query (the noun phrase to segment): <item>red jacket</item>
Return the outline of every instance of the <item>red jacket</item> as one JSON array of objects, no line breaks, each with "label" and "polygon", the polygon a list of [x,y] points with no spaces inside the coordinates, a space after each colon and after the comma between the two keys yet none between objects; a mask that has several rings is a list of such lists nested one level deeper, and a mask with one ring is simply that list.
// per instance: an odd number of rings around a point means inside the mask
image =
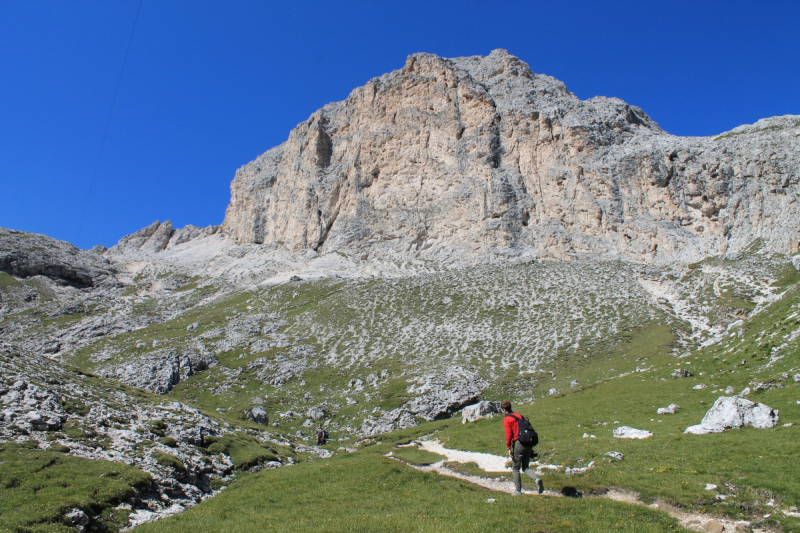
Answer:
[{"label": "red jacket", "polygon": [[506,436],[507,448],[511,450],[514,441],[518,440],[518,427],[519,419],[520,415],[516,413],[512,413],[505,416],[504,421],[504,427]]}]

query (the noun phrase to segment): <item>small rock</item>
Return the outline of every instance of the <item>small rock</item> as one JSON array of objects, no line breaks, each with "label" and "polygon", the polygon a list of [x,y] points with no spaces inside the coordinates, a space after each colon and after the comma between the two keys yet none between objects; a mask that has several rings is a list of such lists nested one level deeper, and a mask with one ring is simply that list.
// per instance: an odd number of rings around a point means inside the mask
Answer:
[{"label": "small rock", "polygon": [[658,408],[657,410],[657,414],[674,414],[674,413],[681,408],[675,403],[671,404],[667,407],[663,408]]},{"label": "small rock", "polygon": [[191,331],[196,330],[199,326],[199,322],[195,322],[187,326],[186,330],[189,331]]},{"label": "small rock", "polygon": [[686,369],[680,368],[682,369],[675,370],[671,375],[671,377],[676,378],[685,378],[690,377],[693,375],[688,371],[690,370]]},{"label": "small rock", "polygon": [[247,414],[248,418],[257,423],[263,425],[267,425],[269,422],[269,418],[267,413],[262,406],[254,406]]},{"label": "small rock", "polygon": [[611,457],[610,458],[612,462],[619,461],[623,460],[624,456],[621,452],[611,451],[604,453],[605,456]]},{"label": "small rock", "polygon": [[649,431],[637,429],[631,427],[625,426],[621,426],[613,431],[613,437],[617,438],[636,439],[645,439],[651,437],[653,434]]},{"label": "small rock", "polygon": [[715,484],[707,483],[704,490],[708,491],[717,490],[718,486]]},{"label": "small rock", "polygon": [[793,425],[793,423],[787,423],[783,424],[783,427],[792,427]]},{"label": "small rock", "polygon": [[288,280],[291,282],[297,282],[302,281],[302,278],[296,275],[294,275]]},{"label": "small rock", "polygon": [[583,434],[583,438],[591,438],[596,439],[596,436],[591,434],[585,433]]},{"label": "small rock", "polygon": [[751,388],[747,387],[738,395],[742,397],[748,396],[751,392]]},{"label": "small rock", "polygon": [[485,501],[488,503],[492,503],[496,502],[496,499],[492,498],[490,498]]},{"label": "small rock", "polygon": [[714,520],[710,520],[703,524],[704,529],[710,533],[723,533],[725,527],[720,523]]},{"label": "small rock", "polygon": [[319,420],[323,419],[325,415],[325,411],[321,408],[317,407],[313,407],[308,410],[307,414],[307,418],[315,420]]},{"label": "small rock", "polygon": [[556,388],[552,388],[548,390],[548,395],[554,395],[559,393],[560,391],[561,390]]},{"label": "small rock", "polygon": [[570,389],[575,388],[579,386],[579,382],[576,380],[574,380],[570,382]]},{"label": "small rock", "polygon": [[707,385],[703,384],[698,384],[693,387],[693,390],[701,390],[707,388]]},{"label": "small rock", "polygon": [[81,526],[86,526],[89,522],[89,517],[81,509],[73,508],[72,510],[64,515],[64,517],[68,522],[71,525],[76,527]]},{"label": "small rock", "polygon": [[733,395],[735,391],[733,387],[732,386],[728,386],[724,391],[726,395]]}]

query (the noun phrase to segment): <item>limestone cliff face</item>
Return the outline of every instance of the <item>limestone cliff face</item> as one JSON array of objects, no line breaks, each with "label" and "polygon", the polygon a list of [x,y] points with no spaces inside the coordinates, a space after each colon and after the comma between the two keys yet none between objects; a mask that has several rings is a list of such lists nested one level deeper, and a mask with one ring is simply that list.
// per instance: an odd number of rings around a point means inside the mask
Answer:
[{"label": "limestone cliff face", "polygon": [[582,102],[556,79],[533,73],[525,63],[499,49],[487,56],[447,59],[428,54],[411,55],[403,68],[375,79],[353,91],[345,101],[326,105],[292,131],[287,141],[237,170],[222,232],[242,243],[277,243],[297,252],[309,249],[402,258],[412,256],[455,262],[483,261],[506,256],[530,255],[555,258],[618,257],[649,262],[696,259],[703,256],[741,249],[759,236],[774,251],[796,252],[800,238],[798,191],[800,151],[800,116],[776,117],[738,128],[716,138],[687,138],[668,135],[640,109],[615,98],[596,97]]}]

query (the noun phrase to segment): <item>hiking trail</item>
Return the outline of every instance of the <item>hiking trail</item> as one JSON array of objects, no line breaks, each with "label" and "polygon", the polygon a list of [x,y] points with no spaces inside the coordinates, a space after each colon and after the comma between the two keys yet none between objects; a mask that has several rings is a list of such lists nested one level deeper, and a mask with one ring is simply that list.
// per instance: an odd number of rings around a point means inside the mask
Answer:
[{"label": "hiking trail", "polygon": [[[474,463],[485,472],[511,472],[511,468],[506,465],[508,458],[487,453],[464,451],[446,448],[437,440],[419,440],[405,445],[445,456],[445,459],[429,465],[417,465],[395,458],[391,452],[386,456],[401,462],[414,469],[425,472],[435,472],[441,475],[453,477],[496,492],[512,493],[516,489],[510,479],[461,474],[446,467],[445,462]],[[717,516],[711,516],[689,511],[658,501],[648,505],[638,499],[638,493],[616,488],[601,494],[580,495],[589,498],[603,498],[634,505],[645,505],[652,509],[665,512],[680,522],[681,527],[695,531],[718,531],[727,532],[744,531],[752,524],[747,521],[736,521]],[[547,470],[555,470],[564,468],[560,465],[541,464],[537,461],[531,463],[539,475],[545,474]],[[561,492],[546,488],[542,496],[565,497]],[[539,496],[536,490],[522,488],[523,495],[532,496]],[[753,528],[753,533],[767,533],[769,529]]]}]

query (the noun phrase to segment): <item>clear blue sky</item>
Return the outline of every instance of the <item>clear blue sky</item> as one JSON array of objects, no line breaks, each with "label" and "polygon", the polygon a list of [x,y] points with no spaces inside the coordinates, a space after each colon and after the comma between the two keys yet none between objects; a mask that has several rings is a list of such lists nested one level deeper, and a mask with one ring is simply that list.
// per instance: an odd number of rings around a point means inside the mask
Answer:
[{"label": "clear blue sky", "polygon": [[671,134],[711,135],[773,115],[800,114],[800,2],[674,1],[496,2],[478,1],[310,2],[144,0],[96,176],[92,179],[139,0],[85,1],[4,0],[0,7],[0,226],[41,233],[86,247],[108,245],[157,219],[201,226],[221,223],[229,198],[229,185],[236,169],[287,138],[289,130],[327,102],[340,100],[373,77],[403,66],[407,54],[423,51],[449,57],[480,54],[502,47],[528,63],[534,71],[560,78],[578,97],[615,96],[641,107]]}]

